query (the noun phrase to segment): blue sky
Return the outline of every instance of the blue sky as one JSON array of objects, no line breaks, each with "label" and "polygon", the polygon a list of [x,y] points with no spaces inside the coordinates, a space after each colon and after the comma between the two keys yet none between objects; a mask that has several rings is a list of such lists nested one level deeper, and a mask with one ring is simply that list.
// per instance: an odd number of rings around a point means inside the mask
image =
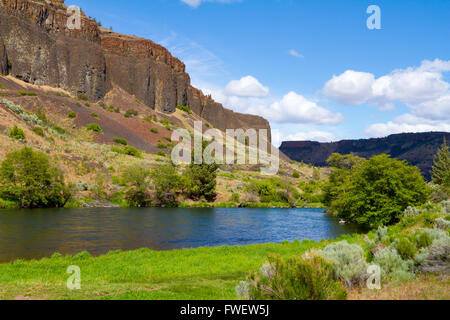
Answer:
[{"label": "blue sky", "polygon": [[[90,16],[96,17],[106,27],[112,26],[115,31],[148,38],[165,46],[186,64],[194,85],[235,111],[259,114],[270,120],[275,141],[299,139],[327,141],[351,138],[377,137],[399,132],[438,131],[450,131],[450,0],[419,1],[341,0],[148,0],[105,1],[72,0],[65,3],[78,5]],[[369,5],[378,5],[381,11],[381,30],[368,30],[366,22],[370,15],[366,11]]]}]

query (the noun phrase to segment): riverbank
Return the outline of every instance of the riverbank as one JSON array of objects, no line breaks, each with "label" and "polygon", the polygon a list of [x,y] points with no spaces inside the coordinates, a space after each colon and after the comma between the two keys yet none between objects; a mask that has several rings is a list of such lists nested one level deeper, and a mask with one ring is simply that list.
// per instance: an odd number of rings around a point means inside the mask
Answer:
[{"label": "riverbank", "polygon": [[[376,240],[379,235],[375,229],[365,234],[344,235],[335,240],[312,241],[308,240],[259,245],[210,247],[165,251],[154,251],[147,249],[131,251],[113,251],[98,257],[93,257],[86,251],[73,256],[63,256],[55,253],[51,258],[28,261],[16,260],[12,263],[0,263],[0,299],[161,299],[200,299],[237,299],[235,288],[251,272],[259,269],[267,260],[267,254],[278,254],[284,257],[300,256],[311,249],[323,249],[330,243],[344,240],[360,245],[368,256],[372,249],[366,245]],[[450,281],[448,274],[424,274],[419,272],[411,279],[400,281],[383,281],[381,291],[373,291],[363,288],[349,290],[349,299],[450,299],[449,287]],[[424,227],[429,227],[430,219],[442,215],[426,212],[414,216],[410,216],[400,223],[389,228],[385,233],[392,241],[414,233]],[[79,266],[81,273],[81,290],[68,290],[66,284],[69,276],[66,272],[67,268],[72,265]]]}]

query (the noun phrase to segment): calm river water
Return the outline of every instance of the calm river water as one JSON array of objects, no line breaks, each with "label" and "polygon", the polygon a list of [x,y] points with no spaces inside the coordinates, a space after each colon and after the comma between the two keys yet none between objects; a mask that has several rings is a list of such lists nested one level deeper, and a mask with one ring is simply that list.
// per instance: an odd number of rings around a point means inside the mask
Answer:
[{"label": "calm river water", "polygon": [[95,208],[89,209],[0,210],[0,262],[9,261],[13,258],[33,259],[51,256],[55,251],[64,254],[75,254],[85,250],[94,255],[104,254],[114,249],[131,250],[145,247],[157,250],[165,250],[205,246],[236,245],[243,245],[263,243],[279,243],[285,240],[304,239],[318,240],[335,238],[341,235],[362,231],[353,225],[340,225],[337,219],[324,214],[322,209],[180,209]]}]

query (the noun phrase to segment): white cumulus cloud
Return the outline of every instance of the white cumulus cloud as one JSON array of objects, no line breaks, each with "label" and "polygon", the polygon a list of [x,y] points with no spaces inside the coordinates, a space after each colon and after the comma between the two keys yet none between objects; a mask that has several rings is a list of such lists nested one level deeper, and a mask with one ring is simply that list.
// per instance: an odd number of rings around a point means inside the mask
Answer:
[{"label": "white cumulus cloud", "polygon": [[230,96],[245,97],[265,97],[269,95],[269,88],[264,86],[255,78],[251,76],[247,76],[238,80],[234,80],[228,83],[225,89],[225,93]]},{"label": "white cumulus cloud", "polygon": [[365,103],[376,105],[383,109],[391,109],[393,104],[397,102],[403,103],[409,106],[422,103],[441,98],[449,93],[450,84],[443,79],[443,73],[450,71],[450,60],[446,61],[435,59],[434,61],[424,60],[419,67],[410,67],[406,69],[393,70],[390,74],[375,78],[374,74],[350,70],[346,71],[340,75],[334,76],[324,86],[323,93],[327,96],[342,104],[355,105],[359,105]]},{"label": "white cumulus cloud", "polygon": [[303,96],[292,91],[291,91],[280,100],[273,103],[269,106],[258,107],[253,110],[257,113],[276,123],[286,123],[335,124],[342,122],[345,118],[339,113],[335,114],[328,110],[320,106],[315,102],[307,99]]},{"label": "white cumulus cloud", "polygon": [[304,56],[300,53],[293,49],[291,49],[290,51],[289,49],[289,54],[294,57],[299,58],[304,58]]}]

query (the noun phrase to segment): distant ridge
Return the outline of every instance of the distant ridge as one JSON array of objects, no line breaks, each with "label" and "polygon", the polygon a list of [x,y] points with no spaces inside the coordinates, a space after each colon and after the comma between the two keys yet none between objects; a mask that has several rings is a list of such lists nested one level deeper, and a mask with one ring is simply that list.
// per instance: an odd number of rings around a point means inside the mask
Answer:
[{"label": "distant ridge", "polygon": [[282,143],[280,150],[292,159],[317,166],[327,166],[326,159],[333,153],[347,154],[352,153],[362,157],[367,158],[383,153],[389,154],[390,156],[401,160],[405,160],[412,165],[418,166],[426,179],[430,179],[430,171],[432,167],[434,156],[437,150],[441,146],[444,137],[450,142],[450,132],[427,132],[425,133],[408,133],[396,134],[383,138],[378,138],[354,140],[344,140],[336,142],[327,143],[323,143],[311,141],[287,141]]}]

